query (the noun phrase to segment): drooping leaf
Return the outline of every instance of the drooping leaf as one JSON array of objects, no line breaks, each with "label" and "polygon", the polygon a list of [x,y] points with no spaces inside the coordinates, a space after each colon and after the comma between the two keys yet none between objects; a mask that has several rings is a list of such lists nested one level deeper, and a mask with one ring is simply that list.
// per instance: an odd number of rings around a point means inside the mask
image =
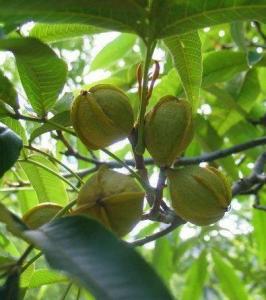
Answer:
[{"label": "drooping leaf", "polygon": [[215,272],[219,280],[219,283],[225,295],[231,300],[248,300],[249,298],[244,285],[231,264],[216,252],[213,252],[212,255],[214,263]]},{"label": "drooping leaf", "polygon": [[39,203],[44,202],[53,202],[61,205],[65,205],[68,201],[68,197],[65,185],[63,181],[62,181],[52,173],[53,172],[59,173],[58,168],[50,161],[44,157],[39,155],[32,155],[29,160],[33,160],[51,170],[53,171],[51,173],[46,169],[45,169],[40,166],[33,164],[29,161],[20,162],[21,165],[32,185],[37,194],[39,201]]},{"label": "drooping leaf", "polygon": [[153,252],[153,265],[154,267],[157,272],[165,282],[167,285],[168,283],[174,270],[173,266],[173,262],[174,250],[171,246],[171,242],[167,237],[163,237],[163,238],[158,239],[155,244],[155,248]]},{"label": "drooping leaf", "polygon": [[17,134],[8,128],[0,125],[0,179],[4,174],[4,173],[12,167],[17,160],[19,156],[20,152],[22,148],[22,141]]},{"label": "drooping leaf", "polygon": [[8,78],[4,76],[2,72],[0,70],[0,100],[14,108],[18,108],[17,94],[12,84]]},{"label": "drooping leaf", "polygon": [[175,36],[167,38],[164,41],[166,45],[169,49],[172,55],[174,64],[178,72],[185,90],[187,98],[191,102],[194,112],[198,106],[198,100],[202,77],[202,64],[201,45],[201,41],[197,31],[194,31],[189,33],[178,36]]},{"label": "drooping leaf", "polygon": [[124,56],[125,56],[128,51],[132,48],[136,41],[136,36],[131,34],[123,33],[116,38],[111,42],[106,45],[96,56],[92,62],[90,66],[90,71],[94,71],[101,68],[108,69],[108,67],[115,63]]},{"label": "drooping leaf", "polygon": [[207,266],[206,253],[202,252],[200,256],[195,260],[189,269],[187,273],[186,279],[183,292],[182,293],[181,300],[197,300],[201,299],[203,293],[203,289],[206,278],[207,272]]},{"label": "drooping leaf", "polygon": [[248,116],[248,114],[256,102],[260,93],[260,85],[258,76],[257,69],[253,68],[246,73],[240,88],[239,92],[234,96],[229,93],[225,90],[217,87],[211,87],[207,90],[212,93],[217,97],[217,106],[222,106],[225,108],[221,113],[221,121],[217,127],[220,136],[223,136],[229,129],[240,121],[245,120]]},{"label": "drooping leaf", "polygon": [[50,43],[73,38],[81,36],[95,34],[104,31],[96,27],[84,24],[52,24],[38,23],[36,24],[35,24],[31,31],[30,30],[29,36],[35,38],[40,39],[41,41]]},{"label": "drooping leaf", "polygon": [[55,54],[53,50],[46,45],[35,39],[29,38],[21,38],[19,39],[6,39],[0,40],[0,50],[11,51],[14,55],[16,59],[16,63],[22,84],[28,98],[34,110],[38,115],[43,116],[54,104],[65,82],[67,69],[66,68],[66,64]]},{"label": "drooping leaf", "polygon": [[238,21],[231,23],[231,34],[234,41],[240,50],[244,52],[248,49],[247,48],[245,37],[245,33],[244,22]]},{"label": "drooping leaf", "polygon": [[64,282],[68,281],[68,280],[65,276],[61,274],[48,269],[38,269],[33,273],[29,282],[28,288],[35,288],[40,287],[44,285],[57,283]]},{"label": "drooping leaf", "polygon": [[217,51],[208,53],[204,55],[203,66],[203,79],[202,86],[207,87],[215,83],[226,81],[231,79],[235,75],[243,71],[248,69],[248,66],[245,53],[243,52],[235,52],[227,50],[225,51]]},{"label": "drooping leaf", "polygon": [[77,216],[73,217],[66,217],[52,222],[34,231],[29,231],[24,234],[42,250],[51,267],[65,272],[70,276],[75,278],[85,287],[94,294],[97,299],[113,300],[126,299],[130,300],[141,299],[152,299],[163,300],[172,299],[168,291],[151,268],[134,250],[115,238],[113,234],[108,231],[101,225],[95,221],[83,216]]},{"label": "drooping leaf", "polygon": [[266,219],[266,215],[264,211],[262,211],[254,209],[253,212],[253,216],[252,221],[254,229],[253,234],[255,244],[255,248],[260,261],[261,265],[264,265],[266,260],[266,238],[265,233]]},{"label": "drooping leaf", "polygon": [[30,280],[31,282],[31,277],[33,276],[35,269],[35,264],[32,264],[21,274],[20,279],[20,287],[23,288],[27,288],[29,285]]},{"label": "drooping leaf", "polygon": [[[195,126],[197,129],[195,136],[196,141],[200,144],[201,147],[204,152],[211,152],[222,148],[224,143],[223,137],[220,137],[215,129],[209,121],[210,120],[205,120],[203,116],[198,115],[196,119]],[[217,160],[217,162],[224,168],[227,173],[231,178],[236,179],[238,178],[238,173],[236,168],[235,165],[234,159],[231,157],[227,157]]]}]

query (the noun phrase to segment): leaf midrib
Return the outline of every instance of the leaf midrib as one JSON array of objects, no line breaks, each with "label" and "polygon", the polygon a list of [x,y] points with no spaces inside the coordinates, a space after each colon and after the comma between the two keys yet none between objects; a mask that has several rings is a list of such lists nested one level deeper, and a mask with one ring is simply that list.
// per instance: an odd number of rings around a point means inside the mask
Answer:
[{"label": "leaf midrib", "polygon": [[[215,9],[210,10],[206,10],[200,13],[189,16],[182,17],[177,21],[164,27],[164,29],[159,35],[159,36],[163,36],[163,33],[169,31],[169,28],[172,28],[190,19],[194,19],[196,18],[214,14],[221,13],[229,11],[238,10],[244,10],[248,9],[248,10],[256,8],[265,8],[266,10],[266,4],[261,4],[263,5],[258,5],[242,6],[244,5],[238,6],[234,6],[229,8]],[[192,29],[188,31],[192,31],[194,29]],[[184,34],[185,34],[185,32],[181,33]]]}]

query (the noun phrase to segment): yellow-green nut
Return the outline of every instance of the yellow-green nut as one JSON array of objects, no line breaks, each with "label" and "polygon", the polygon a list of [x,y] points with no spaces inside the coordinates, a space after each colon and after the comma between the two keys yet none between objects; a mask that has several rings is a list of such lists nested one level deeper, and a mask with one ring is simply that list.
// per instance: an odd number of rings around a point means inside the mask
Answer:
[{"label": "yellow-green nut", "polygon": [[231,189],[227,180],[223,174],[213,167],[208,167],[188,166],[186,167],[174,170],[170,169],[167,171],[167,175],[172,205],[177,215],[187,221],[199,226],[208,225],[216,222],[222,218],[230,205],[231,199]]},{"label": "yellow-green nut", "polygon": [[111,170],[106,167],[101,167],[98,172],[93,175],[84,185],[80,190],[77,201],[77,207],[73,214],[85,214],[97,220],[107,228],[112,231],[117,235],[121,237],[129,233],[140,220],[142,215],[143,208],[144,192],[137,182],[131,177]]},{"label": "yellow-green nut", "polygon": [[91,88],[87,91],[82,91],[78,97],[74,100],[71,111],[71,118],[73,126],[78,136],[85,145],[90,149],[95,150],[104,148],[114,143],[127,137],[130,133],[133,127],[134,121],[133,110],[129,102],[129,99],[125,93],[119,89],[111,85],[105,84],[100,84]]},{"label": "yellow-green nut", "polygon": [[63,207],[55,203],[48,202],[46,203],[42,203],[32,208],[25,213],[22,218],[25,224],[31,229],[35,229],[49,222]]},{"label": "yellow-green nut", "polygon": [[146,148],[155,161],[160,166],[170,166],[179,155],[184,151],[191,141],[193,137],[193,130],[192,109],[190,103],[183,99],[179,99],[173,96],[162,97],[152,110],[146,115],[145,120],[144,139]]}]

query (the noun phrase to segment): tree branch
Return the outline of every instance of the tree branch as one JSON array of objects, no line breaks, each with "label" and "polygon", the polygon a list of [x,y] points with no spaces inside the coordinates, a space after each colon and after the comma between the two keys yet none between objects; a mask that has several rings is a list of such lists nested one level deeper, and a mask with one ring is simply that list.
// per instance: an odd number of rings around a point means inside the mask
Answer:
[{"label": "tree branch", "polygon": [[134,247],[141,246],[147,243],[151,242],[160,238],[166,235],[174,230],[181,225],[185,224],[187,222],[182,219],[176,216],[176,217],[173,222],[169,226],[162,230],[152,235],[146,237],[142,239],[140,239],[130,243],[130,245]]},{"label": "tree branch", "polygon": [[263,174],[264,170],[264,166],[266,163],[266,152],[265,152],[259,156],[255,163],[252,173],[248,176],[239,180],[234,184],[233,183],[232,191],[232,195],[234,196],[238,194],[242,194],[250,190],[259,184],[263,184],[266,182],[266,178]]},{"label": "tree branch", "polygon": [[203,162],[208,162],[216,160],[230,155],[233,154],[241,152],[255,147],[266,144],[266,136],[259,138],[249,141],[245,143],[239,144],[229,148],[215,151],[210,153],[207,153],[197,157],[188,158],[184,157],[185,158],[180,158],[175,164],[175,166],[184,165],[190,165],[197,164]]}]

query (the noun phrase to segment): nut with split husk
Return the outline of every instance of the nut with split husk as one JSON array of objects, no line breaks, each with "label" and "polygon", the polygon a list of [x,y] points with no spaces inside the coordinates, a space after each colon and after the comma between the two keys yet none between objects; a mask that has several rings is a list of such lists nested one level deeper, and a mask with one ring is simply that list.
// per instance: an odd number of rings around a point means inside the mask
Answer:
[{"label": "nut with split husk", "polygon": [[173,96],[165,96],[159,100],[159,101],[151,111],[146,115],[145,120],[144,138],[146,147],[148,151],[159,166],[170,166],[179,155],[184,151],[191,141],[193,137],[193,130],[192,109],[190,103],[183,99],[179,99]]},{"label": "nut with split husk", "polygon": [[176,170],[170,169],[167,172],[167,176],[172,204],[175,211],[178,216],[187,221],[200,226],[215,223],[223,217],[229,206],[231,201],[231,191],[229,183],[223,174],[213,167],[208,167],[188,166]]},{"label": "nut with split husk", "polygon": [[134,124],[134,119],[133,110],[129,102],[129,99],[125,93],[119,89],[111,85],[105,84],[100,84],[91,88],[87,91],[82,91],[80,95],[74,100],[71,111],[71,117],[73,126],[78,136],[81,140],[89,149],[94,150],[101,149],[106,147],[129,136]]},{"label": "nut with split husk", "polygon": [[137,182],[131,177],[111,170],[104,166],[102,166],[97,173],[96,173],[84,184],[79,193],[77,201],[77,207],[73,214],[85,214],[97,220],[110,230],[120,237],[125,235],[130,232],[137,223],[141,220],[143,208],[144,192]]}]

